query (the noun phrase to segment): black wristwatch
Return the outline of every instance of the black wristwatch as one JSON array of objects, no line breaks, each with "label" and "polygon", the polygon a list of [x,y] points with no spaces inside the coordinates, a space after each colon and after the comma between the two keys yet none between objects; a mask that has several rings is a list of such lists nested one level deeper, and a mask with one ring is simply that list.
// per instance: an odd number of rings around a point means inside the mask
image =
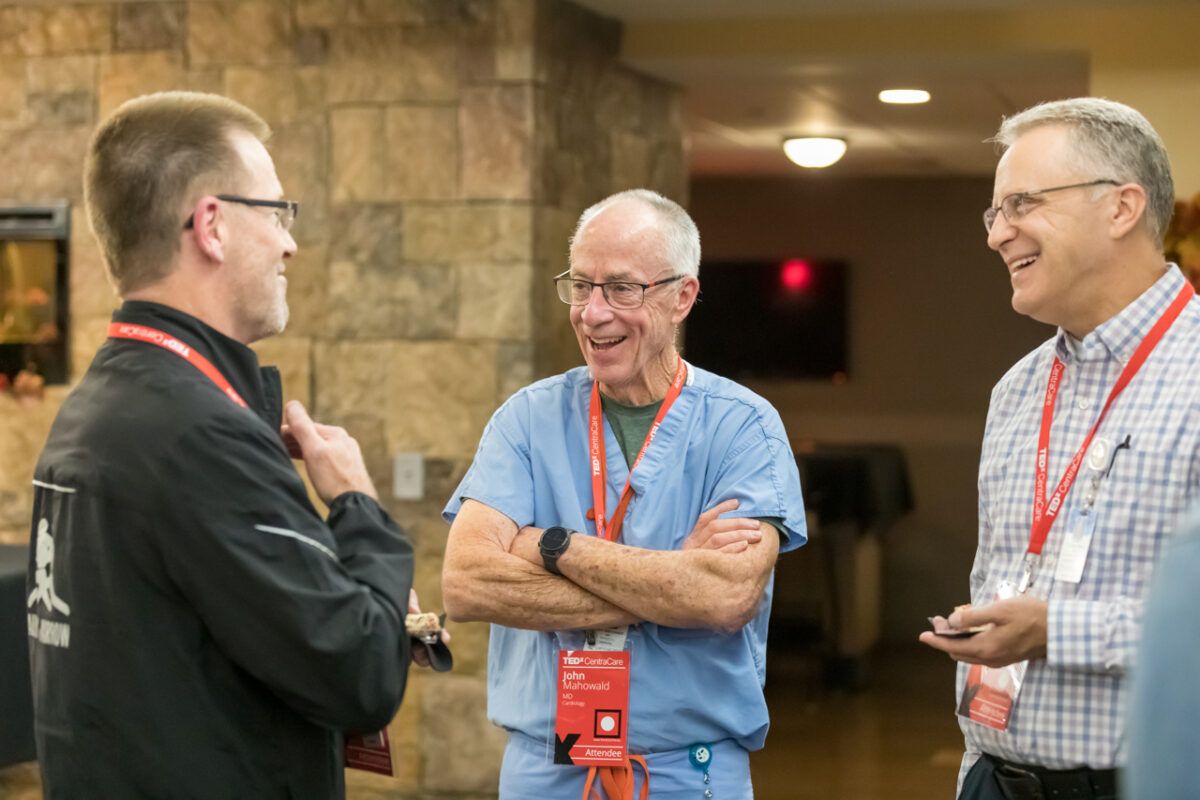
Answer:
[{"label": "black wristwatch", "polygon": [[566,552],[571,540],[571,536],[576,532],[560,526],[554,526],[544,530],[539,539],[538,545],[545,569],[552,574],[561,575],[557,567],[557,560]]}]

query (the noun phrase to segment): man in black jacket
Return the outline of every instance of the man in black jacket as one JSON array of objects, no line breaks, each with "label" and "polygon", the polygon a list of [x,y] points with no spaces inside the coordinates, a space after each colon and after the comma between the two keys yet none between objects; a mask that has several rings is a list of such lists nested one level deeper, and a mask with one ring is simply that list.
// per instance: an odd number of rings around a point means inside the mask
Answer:
[{"label": "man in black jacket", "polygon": [[[38,750],[46,798],[327,798],[343,796],[342,731],[378,731],[392,719],[404,693],[410,650],[404,622],[413,575],[412,543],[380,507],[356,442],[340,429],[314,423],[297,401],[282,407],[278,371],[260,367],[247,343],[281,332],[287,320],[285,265],[297,246],[288,232],[294,216],[263,143],[270,130],[250,109],[218,96],[176,92],[141,97],[124,105],[98,129],[87,156],[85,186],[88,211],[112,280],[124,302],[90,368],[59,412],[36,469],[28,611]],[[313,488],[330,509],[322,521],[288,456],[303,457]]]}]

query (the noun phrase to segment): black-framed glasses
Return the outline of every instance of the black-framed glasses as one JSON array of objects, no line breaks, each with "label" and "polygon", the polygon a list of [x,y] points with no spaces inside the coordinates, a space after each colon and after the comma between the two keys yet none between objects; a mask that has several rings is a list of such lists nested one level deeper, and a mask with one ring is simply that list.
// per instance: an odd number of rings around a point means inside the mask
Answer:
[{"label": "black-framed glasses", "polygon": [[[298,201],[253,199],[232,195],[218,194],[217,199],[227,202],[231,202],[254,207],[261,207],[273,209],[273,215],[281,228],[285,231],[290,231],[298,212]],[[194,224],[194,214],[187,219],[184,225],[184,229],[191,229]]]},{"label": "black-framed glasses", "polygon": [[1002,213],[1010,224],[1016,223],[1037,207],[1040,203],[1040,196],[1049,193],[1072,189],[1107,184],[1118,186],[1122,183],[1111,179],[1100,179],[1093,181],[1049,188],[1041,190],[1009,194],[1002,199],[999,206],[986,209],[983,213],[983,221],[985,228],[989,233],[998,215]]},{"label": "black-framed glasses", "polygon": [[607,303],[615,309],[633,309],[643,306],[646,289],[683,279],[686,275],[677,275],[661,280],[648,283],[621,281],[597,283],[579,278],[570,277],[567,270],[554,278],[559,298],[562,302],[575,306],[588,304],[595,287],[600,287]]}]

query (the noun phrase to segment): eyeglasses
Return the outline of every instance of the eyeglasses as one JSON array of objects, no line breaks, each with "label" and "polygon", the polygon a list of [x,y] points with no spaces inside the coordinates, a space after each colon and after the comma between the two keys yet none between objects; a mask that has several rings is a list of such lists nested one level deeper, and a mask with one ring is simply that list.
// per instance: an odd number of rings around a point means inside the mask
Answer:
[{"label": "eyeglasses", "polygon": [[1009,194],[1003,198],[999,206],[986,209],[983,213],[983,221],[985,228],[989,233],[998,215],[1002,212],[1009,224],[1016,223],[1037,207],[1041,203],[1037,196],[1069,189],[1088,187],[1105,184],[1120,186],[1120,182],[1109,179],[1102,179],[1084,183],[1080,183],[1034,191]]},{"label": "eyeglasses", "polygon": [[[278,225],[285,231],[290,231],[298,212],[298,202],[294,201],[254,199],[222,194],[216,196],[219,200],[236,203],[253,207],[262,207],[274,209],[273,214]],[[187,219],[184,225],[184,229],[191,229],[194,225],[194,214]]]},{"label": "eyeglasses", "polygon": [[643,306],[646,289],[683,279],[686,275],[677,275],[661,280],[649,283],[642,283],[622,281],[598,283],[570,277],[567,270],[554,278],[559,298],[563,302],[574,306],[585,305],[589,303],[595,287],[600,287],[607,303],[615,309],[633,309]]}]

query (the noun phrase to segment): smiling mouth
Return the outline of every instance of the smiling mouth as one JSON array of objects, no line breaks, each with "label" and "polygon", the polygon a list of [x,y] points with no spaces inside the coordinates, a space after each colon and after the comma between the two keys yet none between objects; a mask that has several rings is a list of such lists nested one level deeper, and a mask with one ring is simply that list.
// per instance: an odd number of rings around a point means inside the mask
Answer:
[{"label": "smiling mouth", "polygon": [[589,337],[589,341],[593,349],[602,352],[606,350],[611,349],[624,341],[628,337],[614,337],[602,339],[598,339]]},{"label": "smiling mouth", "polygon": [[1038,256],[1032,255],[1012,262],[1009,266],[1010,272],[1014,274],[1018,271],[1032,265],[1038,258]]}]

